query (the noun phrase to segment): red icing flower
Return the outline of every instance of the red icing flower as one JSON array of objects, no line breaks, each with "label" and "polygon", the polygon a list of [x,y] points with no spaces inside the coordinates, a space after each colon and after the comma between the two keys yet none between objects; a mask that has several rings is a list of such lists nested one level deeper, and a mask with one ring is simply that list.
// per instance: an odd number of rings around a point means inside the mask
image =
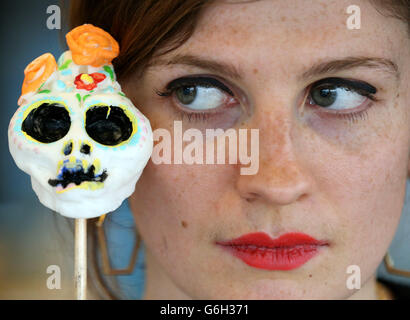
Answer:
[{"label": "red icing flower", "polygon": [[74,85],[75,84],[77,89],[84,89],[88,91],[92,90],[97,87],[97,84],[105,79],[106,77],[104,74],[100,73],[94,73],[88,74],[82,73],[78,75],[77,75],[74,81]]}]

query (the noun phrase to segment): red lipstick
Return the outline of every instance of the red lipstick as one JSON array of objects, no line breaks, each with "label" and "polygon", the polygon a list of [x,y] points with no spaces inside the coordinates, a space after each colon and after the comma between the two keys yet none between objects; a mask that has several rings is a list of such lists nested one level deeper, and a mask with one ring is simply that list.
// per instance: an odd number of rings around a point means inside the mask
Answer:
[{"label": "red lipstick", "polygon": [[273,239],[266,233],[257,232],[244,235],[235,239],[227,241],[218,241],[216,243],[247,264],[253,267],[270,270],[290,270],[300,267],[316,255],[321,247],[329,245],[326,241],[320,241],[308,235],[301,233],[286,233],[275,239]]}]

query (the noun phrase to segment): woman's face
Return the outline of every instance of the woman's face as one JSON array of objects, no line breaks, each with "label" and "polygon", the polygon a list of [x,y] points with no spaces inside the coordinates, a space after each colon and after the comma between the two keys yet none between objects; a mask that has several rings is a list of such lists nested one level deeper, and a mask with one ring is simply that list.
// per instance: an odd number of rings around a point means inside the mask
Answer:
[{"label": "woman's face", "polygon": [[[147,295],[166,298],[183,297],[208,299],[347,298],[356,291],[347,288],[348,267],[355,264],[360,268],[361,288],[370,282],[394,235],[403,206],[410,151],[410,89],[410,47],[405,24],[396,19],[383,17],[368,1],[355,1],[361,10],[361,28],[352,30],[347,27],[349,1],[292,1],[216,2],[203,12],[193,36],[179,48],[153,61],[141,78],[133,78],[122,85],[137,107],[151,120],[152,129],[167,129],[173,137],[174,121],[182,121],[182,129],[197,128],[204,134],[206,129],[259,129],[258,172],[251,175],[240,174],[241,164],[155,164],[150,160],[130,200],[138,229],[145,243],[147,252]],[[302,233],[318,240],[312,246],[302,239],[286,241],[287,249],[256,247],[243,244],[242,259],[238,248],[216,244],[260,231],[275,239],[287,233]]]}]

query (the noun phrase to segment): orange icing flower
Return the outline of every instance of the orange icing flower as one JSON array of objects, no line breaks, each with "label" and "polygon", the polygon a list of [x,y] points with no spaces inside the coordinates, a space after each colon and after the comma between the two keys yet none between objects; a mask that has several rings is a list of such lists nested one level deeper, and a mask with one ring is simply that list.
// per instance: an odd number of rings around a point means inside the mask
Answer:
[{"label": "orange icing flower", "polygon": [[72,54],[73,61],[79,65],[90,65],[94,67],[99,67],[103,65],[108,64],[119,54],[119,46],[115,39],[108,33],[101,29],[90,24],[85,24],[75,28],[66,34],[66,40]]},{"label": "orange icing flower", "polygon": [[49,77],[57,68],[57,64],[53,55],[49,53],[45,53],[37,58],[33,61],[26,67],[24,71],[25,77],[22,87],[22,95],[27,93],[36,91]]}]

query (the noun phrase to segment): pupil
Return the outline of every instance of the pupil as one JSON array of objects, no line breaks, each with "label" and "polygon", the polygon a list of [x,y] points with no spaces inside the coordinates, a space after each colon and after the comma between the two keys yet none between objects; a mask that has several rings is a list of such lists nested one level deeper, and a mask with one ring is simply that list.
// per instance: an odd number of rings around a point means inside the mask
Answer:
[{"label": "pupil", "polygon": [[177,97],[181,103],[186,105],[192,103],[195,99],[197,91],[196,87],[192,86],[190,87],[182,87],[179,89],[178,89],[176,93]]},{"label": "pupil", "polygon": [[86,113],[86,130],[88,135],[94,140],[101,144],[106,145],[113,146],[127,140],[131,135],[133,128],[132,123],[122,108],[114,106],[101,106],[99,107],[91,107]]},{"label": "pupil", "polygon": [[43,143],[49,143],[57,141],[64,137],[69,131],[71,123],[68,111],[59,103],[44,103],[32,110],[22,123],[22,131],[36,140]]},{"label": "pupil", "polygon": [[327,107],[333,104],[336,100],[337,96],[337,92],[335,87],[327,87],[325,88],[314,88],[312,92],[312,99],[316,105]]},{"label": "pupil", "polygon": [[322,89],[320,93],[322,97],[328,97],[331,93],[329,89]]}]

